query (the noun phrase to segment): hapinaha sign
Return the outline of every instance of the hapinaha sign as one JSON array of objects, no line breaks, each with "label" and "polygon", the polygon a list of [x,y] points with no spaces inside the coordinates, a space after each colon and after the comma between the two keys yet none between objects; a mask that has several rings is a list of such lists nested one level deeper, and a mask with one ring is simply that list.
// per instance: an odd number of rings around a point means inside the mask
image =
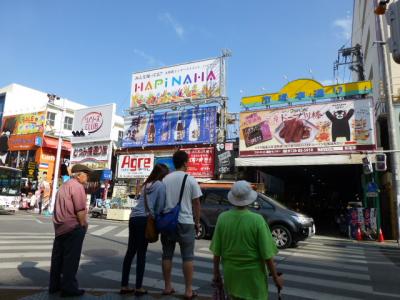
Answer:
[{"label": "hapinaha sign", "polygon": [[133,154],[131,155],[119,155],[118,160],[118,167],[117,178],[144,178],[149,176],[153,168],[154,164],[154,154]]}]

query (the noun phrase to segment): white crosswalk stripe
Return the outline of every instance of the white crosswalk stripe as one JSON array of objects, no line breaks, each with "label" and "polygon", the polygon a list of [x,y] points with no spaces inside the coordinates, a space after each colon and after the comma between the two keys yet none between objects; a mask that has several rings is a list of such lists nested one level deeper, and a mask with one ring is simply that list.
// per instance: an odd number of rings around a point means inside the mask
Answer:
[{"label": "white crosswalk stripe", "polygon": [[129,228],[127,228],[123,230],[114,236],[121,237],[128,237],[129,235]]},{"label": "white crosswalk stripe", "polygon": [[92,232],[88,232],[92,235],[99,236],[101,236],[113,230],[119,226],[115,226],[111,225],[112,226],[106,226],[100,229],[96,230]]}]

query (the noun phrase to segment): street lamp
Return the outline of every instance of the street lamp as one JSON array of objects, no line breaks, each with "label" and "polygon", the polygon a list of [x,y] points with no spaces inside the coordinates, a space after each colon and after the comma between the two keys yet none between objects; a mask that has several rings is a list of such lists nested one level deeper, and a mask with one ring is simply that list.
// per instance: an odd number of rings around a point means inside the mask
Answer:
[{"label": "street lamp", "polygon": [[[60,126],[58,134],[58,141],[56,159],[54,171],[53,185],[51,199],[49,207],[49,212],[53,214],[58,184],[59,169],[61,157],[62,143],[62,131],[64,119],[65,111],[65,100],[63,97],[62,102],[62,110],[60,122]],[[51,95],[57,97],[54,99],[61,99],[53,94],[54,95]]]}]

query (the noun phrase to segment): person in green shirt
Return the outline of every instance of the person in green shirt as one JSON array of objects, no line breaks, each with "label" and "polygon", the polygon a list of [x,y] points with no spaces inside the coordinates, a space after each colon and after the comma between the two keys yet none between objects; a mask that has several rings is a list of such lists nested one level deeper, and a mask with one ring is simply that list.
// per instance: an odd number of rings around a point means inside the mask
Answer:
[{"label": "person in green shirt", "polygon": [[214,282],[222,282],[219,265],[222,257],[223,272],[225,288],[231,299],[240,299],[263,300],[268,299],[268,286],[266,264],[278,289],[283,289],[283,280],[282,276],[278,276],[273,259],[278,251],[268,226],[262,216],[250,211],[247,207],[256,200],[257,194],[247,181],[238,181],[232,187],[228,195],[228,200],[235,207],[228,211],[221,214],[218,218],[210,249],[214,255]]}]

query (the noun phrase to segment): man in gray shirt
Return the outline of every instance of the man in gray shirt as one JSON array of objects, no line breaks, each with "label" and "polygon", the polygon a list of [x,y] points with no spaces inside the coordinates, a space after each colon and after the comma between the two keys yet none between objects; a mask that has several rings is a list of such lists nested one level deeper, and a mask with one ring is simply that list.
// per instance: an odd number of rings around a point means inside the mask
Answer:
[{"label": "man in gray shirt", "polygon": [[179,201],[181,186],[186,174],[187,177],[184,188],[178,220],[177,232],[173,233],[161,234],[161,240],[163,249],[162,264],[163,273],[165,284],[164,295],[169,295],[175,292],[172,286],[171,279],[172,263],[176,242],[179,242],[183,264],[183,272],[185,280],[185,292],[184,299],[192,299],[198,295],[192,289],[193,266],[194,252],[195,236],[198,232],[200,228],[200,198],[202,194],[200,187],[195,179],[191,176],[185,173],[189,159],[188,154],[184,151],[179,150],[173,154],[173,161],[176,171],[171,173],[165,177],[163,181],[166,187],[166,202],[165,211],[169,211],[177,205]]}]

